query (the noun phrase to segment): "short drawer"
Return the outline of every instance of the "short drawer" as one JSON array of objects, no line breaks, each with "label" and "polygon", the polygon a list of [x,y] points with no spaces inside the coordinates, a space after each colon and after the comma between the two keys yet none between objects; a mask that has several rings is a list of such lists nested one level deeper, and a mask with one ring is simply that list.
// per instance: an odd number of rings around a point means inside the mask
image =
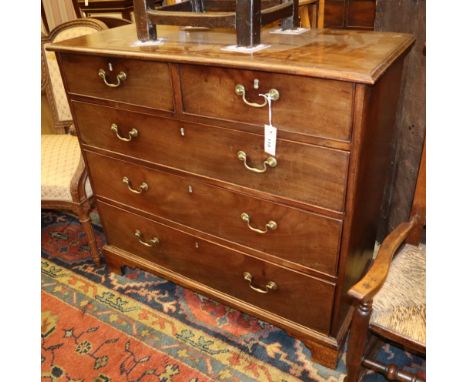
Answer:
[{"label": "short drawer", "polygon": [[[172,83],[168,64],[138,60],[132,60],[95,56],[64,54],[61,57],[61,66],[66,85],[69,93],[87,96],[168,111],[173,111],[174,107]],[[125,79],[118,77],[121,73],[125,73]],[[103,77],[98,76],[101,71]]]},{"label": "short drawer", "polygon": [[171,220],[193,228],[305,266],[335,276],[340,240],[342,221],[337,220],[230,191],[193,180],[86,151],[87,164],[91,175],[95,194]]},{"label": "short drawer", "polygon": [[[270,167],[264,163],[269,156],[263,152],[263,136],[259,135],[203,125],[188,123],[79,102],[72,102],[75,113],[75,120],[82,143],[203,176],[216,179],[272,194],[339,211],[343,211],[349,152],[342,151],[287,141],[279,139],[277,144],[276,167]],[[265,173],[256,173],[244,166],[265,170]],[[246,154],[245,162],[239,159],[240,150]]]},{"label": "short drawer", "polygon": [[272,102],[272,113],[273,123],[279,130],[345,141],[350,141],[353,91],[353,87],[351,83],[289,75],[221,68],[190,65],[180,65],[180,73],[184,112],[192,114],[226,120],[243,122],[262,126],[268,122],[268,106],[258,108],[250,106],[243,100],[243,96],[236,94],[235,89],[238,84],[245,87],[245,101],[253,103],[262,104],[266,100],[258,94],[265,94],[271,89],[276,89],[279,93],[279,99]]},{"label": "short drawer", "polygon": [[[98,201],[98,209],[105,228],[108,243],[146,259],[166,268],[227,294],[298,323],[327,334],[329,329],[334,291],[334,284],[268,263],[244,254],[192,236],[140,216]],[[244,278],[246,271],[252,276],[251,286],[269,292],[261,293],[252,289]],[[274,282],[278,288],[271,290],[265,288],[269,282]],[[139,238],[134,234],[138,231]]]}]

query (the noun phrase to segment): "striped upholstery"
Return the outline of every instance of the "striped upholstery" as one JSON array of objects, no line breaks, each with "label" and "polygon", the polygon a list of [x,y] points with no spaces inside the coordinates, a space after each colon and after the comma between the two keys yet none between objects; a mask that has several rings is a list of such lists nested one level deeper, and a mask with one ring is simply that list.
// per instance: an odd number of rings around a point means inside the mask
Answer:
[{"label": "striped upholstery", "polygon": [[426,301],[425,284],[426,280],[425,247],[424,245],[417,247],[410,245],[405,245],[396,256],[392,263],[387,279],[379,292],[375,297],[373,303],[373,312],[371,318],[371,325],[379,327],[396,334],[396,335],[408,338],[424,346],[426,342]]}]

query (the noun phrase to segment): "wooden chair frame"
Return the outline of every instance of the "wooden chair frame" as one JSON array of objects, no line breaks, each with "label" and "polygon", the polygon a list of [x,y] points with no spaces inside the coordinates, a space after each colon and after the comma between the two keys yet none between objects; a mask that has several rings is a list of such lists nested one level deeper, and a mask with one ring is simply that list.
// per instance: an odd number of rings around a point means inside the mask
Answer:
[{"label": "wooden chair frame", "polygon": [[[74,9],[76,14],[77,18],[81,18],[83,13],[86,17],[90,17],[98,19],[102,21],[100,17],[95,15],[102,13],[121,13],[122,19],[130,21],[132,20],[131,15],[133,8],[133,0],[90,0],[87,7],[84,0],[72,0]],[[159,3],[162,3],[162,0],[158,0]]]},{"label": "wooden chair frame", "polygon": [[108,29],[104,23],[98,20],[90,18],[84,18],[66,22],[57,26],[47,35],[41,35],[41,72],[42,76],[41,80],[42,89],[45,89],[48,102],[51,109],[54,122],[54,129],[59,133],[68,132],[68,128],[73,125],[73,120],[66,120],[60,121],[57,106],[50,81],[50,75],[44,54],[44,45],[53,41],[58,34],[64,30],[79,26],[91,27],[99,31]]},{"label": "wooden chair frame", "polygon": [[236,30],[237,40],[237,46],[252,47],[260,44],[261,27],[277,20],[282,20],[281,25],[282,29],[296,29],[299,25],[298,0],[213,0],[185,0],[180,3],[155,7],[156,0],[134,0],[134,8],[138,39],[142,41],[157,40],[157,24],[166,25],[189,26],[211,28],[232,28]]},{"label": "wooden chair frame", "polygon": [[[64,200],[41,200],[41,209],[48,209],[68,210],[74,212],[78,217],[87,237],[92,257],[96,264],[100,265],[100,257],[90,217],[89,215],[94,206],[94,196],[86,196],[86,183],[88,176],[83,158],[81,157],[80,162],[70,184],[70,192],[72,197],[72,201]],[[58,121],[58,114],[53,92],[51,88],[50,77],[47,64],[44,55],[44,44],[53,41],[57,34],[64,30],[79,26],[84,26],[93,28],[98,31],[107,29],[106,24],[94,19],[78,19],[61,24],[52,30],[48,36],[42,36],[41,41],[41,60],[42,86],[46,92],[48,101],[52,110],[56,130],[62,134],[66,132],[74,133],[73,121]]]},{"label": "wooden chair frame", "polygon": [[397,335],[380,327],[370,325],[373,298],[384,284],[390,268],[393,257],[399,248],[405,241],[409,244],[416,245],[421,241],[423,229],[425,222],[425,195],[426,189],[425,148],[424,144],[410,220],[401,224],[388,235],[383,242],[372,265],[364,277],[349,290],[348,294],[354,301],[356,307],[352,319],[348,343],[347,358],[347,367],[348,371],[347,382],[358,382],[362,376],[363,367],[383,374],[389,381],[412,382],[423,382],[419,378],[399,369],[394,365],[383,365],[365,357],[367,351],[369,330],[374,334],[389,340],[416,354],[425,355],[425,346],[406,338]]}]

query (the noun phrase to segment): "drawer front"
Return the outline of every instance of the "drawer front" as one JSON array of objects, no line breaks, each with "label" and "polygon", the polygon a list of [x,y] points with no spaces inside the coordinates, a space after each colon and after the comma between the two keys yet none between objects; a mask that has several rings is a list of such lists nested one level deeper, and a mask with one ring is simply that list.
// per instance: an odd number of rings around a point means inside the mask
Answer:
[{"label": "drawer front", "polygon": [[[248,105],[243,101],[243,97],[235,93],[235,87],[239,84],[245,87],[246,101],[262,104],[265,100],[259,93],[267,93],[271,88],[279,91],[279,99],[272,102],[272,123],[281,131],[286,131],[321,137],[347,141],[350,139],[353,91],[353,87],[351,83],[279,74],[275,74],[242,70],[195,66],[181,65],[180,70],[181,85],[184,111],[188,113],[221,119],[249,123],[262,126],[268,122],[268,107],[256,108]],[[253,84],[255,79],[259,80],[257,90]]]},{"label": "drawer front", "polygon": [[[285,259],[331,275],[335,275],[341,232],[341,221],[247,196],[178,176],[140,166],[91,152],[86,152],[88,167],[93,180],[93,189],[96,195],[108,198],[205,232]],[[242,219],[242,214],[249,214],[250,222]],[[271,225],[265,226],[270,222],[274,222],[276,227]],[[126,178],[129,182],[122,182]],[[252,230],[260,230],[265,233]]]},{"label": "drawer front", "polygon": [[[324,333],[328,333],[331,315],[334,285],[263,261],[178,231],[135,214],[98,202],[98,209],[103,222],[108,243],[139,256],[187,277],[271,312]],[[252,285],[263,289],[270,280],[277,284],[277,289],[264,294],[252,290],[243,278],[244,272],[249,272],[253,276]],[[150,245],[150,240],[157,238],[160,242],[151,247],[141,244],[135,234],[136,229],[141,232],[140,239]]]},{"label": "drawer front", "polygon": [[[61,56],[61,69],[70,93],[93,97],[162,110],[173,111],[174,107],[172,83],[168,64],[136,60],[129,60],[96,56],[76,55],[65,54]],[[120,85],[115,87],[108,86],[98,74],[101,69],[105,72],[105,79],[111,86],[119,83],[118,76],[120,72],[125,73],[126,79],[120,81]]]},{"label": "drawer front", "polygon": [[[347,152],[287,141],[279,139],[277,143],[277,166],[273,168],[262,163],[269,157],[263,151],[263,136],[254,134],[167,119],[78,102],[74,102],[75,119],[82,143],[204,176],[218,179],[250,188],[339,211],[343,210],[348,158]],[[247,165],[267,170],[263,173],[255,173],[247,169],[238,158],[238,153],[241,149],[247,156]],[[127,138],[130,131],[135,128],[139,133],[129,141],[122,141],[111,128],[111,124],[116,124],[120,135]]]}]

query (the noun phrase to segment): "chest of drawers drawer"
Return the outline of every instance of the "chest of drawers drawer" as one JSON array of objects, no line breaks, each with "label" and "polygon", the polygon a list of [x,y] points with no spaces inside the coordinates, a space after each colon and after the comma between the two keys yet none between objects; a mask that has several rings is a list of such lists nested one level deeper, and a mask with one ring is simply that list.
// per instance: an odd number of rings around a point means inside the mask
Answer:
[{"label": "chest of drawers drawer", "polygon": [[182,177],[86,151],[86,156],[88,167],[93,180],[93,190],[98,197],[104,197],[213,235],[217,236],[310,268],[333,276],[336,270],[342,223],[338,220],[244,195]]},{"label": "chest of drawers drawer", "polygon": [[67,55],[62,58],[61,68],[69,92],[74,94],[114,101],[168,111],[174,111],[173,88],[169,67],[168,63],[157,63],[139,60],[130,60],[97,56],[75,55]]},{"label": "chest of drawers drawer", "polygon": [[[268,93],[272,88],[278,92],[279,98],[272,101],[272,122],[279,130],[345,141],[350,141],[353,91],[353,85],[346,82],[332,81],[288,75],[242,70],[184,65],[180,65],[181,88],[184,112],[214,118],[254,124],[261,126],[268,122],[268,107],[264,98],[258,95]],[[246,104],[247,102],[266,105],[261,108]],[[239,84],[245,90],[240,95]],[[236,85],[238,90],[236,95]]]},{"label": "chest of drawers drawer", "polygon": [[[99,202],[99,211],[104,223],[109,244],[133,253],[137,253],[142,257],[166,268],[273,313],[324,333],[328,333],[334,289],[334,284],[316,279],[260,260],[241,253],[192,236],[127,211]],[[296,310],[295,306],[306,306],[315,308]],[[276,288],[268,289],[267,284],[274,281]],[[246,280],[245,272],[251,274],[251,280]],[[138,231],[138,237],[134,234]],[[258,290],[253,290],[250,286]]]},{"label": "chest of drawers drawer", "polygon": [[[344,207],[344,198],[347,175],[348,156],[347,152],[282,140],[278,138],[277,147],[276,163],[274,167],[266,163],[269,156],[263,152],[263,136],[254,134],[190,123],[130,112],[78,102],[74,102],[75,118],[82,143],[88,145],[203,176],[218,179],[245,187],[338,211],[342,211]],[[259,169],[265,173],[254,173],[253,169]],[[240,151],[245,154],[244,159],[240,160]],[[133,138],[131,134],[132,129],[135,133]]]}]

